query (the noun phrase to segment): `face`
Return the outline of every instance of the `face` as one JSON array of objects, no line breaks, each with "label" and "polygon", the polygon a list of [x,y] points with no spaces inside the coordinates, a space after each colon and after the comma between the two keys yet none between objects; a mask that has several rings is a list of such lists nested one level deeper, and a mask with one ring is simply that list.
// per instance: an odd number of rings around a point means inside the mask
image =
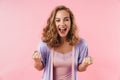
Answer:
[{"label": "face", "polygon": [[67,35],[70,29],[71,23],[70,16],[68,12],[64,10],[61,10],[57,12],[55,18],[55,24],[57,31],[60,36],[60,37],[65,38],[66,38]]}]

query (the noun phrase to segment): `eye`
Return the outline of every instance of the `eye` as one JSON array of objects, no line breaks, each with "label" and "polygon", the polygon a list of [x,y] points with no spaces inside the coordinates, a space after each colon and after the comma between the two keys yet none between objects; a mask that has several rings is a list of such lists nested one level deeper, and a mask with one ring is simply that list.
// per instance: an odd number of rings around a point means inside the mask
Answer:
[{"label": "eye", "polygon": [[60,20],[58,19],[56,19],[55,22],[60,22]]},{"label": "eye", "polygon": [[69,18],[65,18],[65,21],[69,21],[70,19]]}]

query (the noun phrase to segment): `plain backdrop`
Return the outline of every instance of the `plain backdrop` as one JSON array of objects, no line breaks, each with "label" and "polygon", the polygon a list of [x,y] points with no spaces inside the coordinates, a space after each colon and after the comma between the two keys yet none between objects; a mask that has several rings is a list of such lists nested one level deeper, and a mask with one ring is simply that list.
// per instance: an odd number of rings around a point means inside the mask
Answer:
[{"label": "plain backdrop", "polygon": [[38,44],[41,39],[42,30],[43,28],[46,24],[47,19],[54,8],[59,5],[64,5],[70,8],[74,14],[79,31],[79,36],[83,38],[87,41],[89,49],[89,55],[93,57],[94,59],[94,63],[84,72],[78,72],[78,80],[120,80],[120,0],[0,0],[0,80],[41,80],[42,75],[43,71],[38,71],[33,67],[33,63],[32,56],[34,50],[36,50]]}]

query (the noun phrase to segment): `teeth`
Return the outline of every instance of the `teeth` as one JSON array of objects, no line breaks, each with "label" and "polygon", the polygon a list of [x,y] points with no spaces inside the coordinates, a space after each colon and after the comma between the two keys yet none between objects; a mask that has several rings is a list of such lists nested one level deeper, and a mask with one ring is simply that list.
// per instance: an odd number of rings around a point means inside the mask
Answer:
[{"label": "teeth", "polygon": [[59,27],[60,32],[66,31],[67,29],[67,28],[60,26],[62,27]]},{"label": "teeth", "polygon": [[59,29],[66,29],[62,27],[62,28]]}]

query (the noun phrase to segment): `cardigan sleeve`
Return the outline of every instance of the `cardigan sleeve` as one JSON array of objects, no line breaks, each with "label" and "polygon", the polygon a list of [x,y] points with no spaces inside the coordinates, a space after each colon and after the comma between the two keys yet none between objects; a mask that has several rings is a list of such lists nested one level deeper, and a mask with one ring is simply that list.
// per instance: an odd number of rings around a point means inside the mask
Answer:
[{"label": "cardigan sleeve", "polygon": [[88,56],[88,47],[87,42],[83,39],[81,39],[79,46],[79,53],[78,60],[78,64],[81,64],[84,58]]},{"label": "cardigan sleeve", "polygon": [[47,51],[48,47],[47,47],[46,43],[45,43],[41,41],[38,45],[37,50],[41,55],[41,61],[43,64],[43,66],[46,66],[46,61],[47,57],[46,59],[47,55]]}]

